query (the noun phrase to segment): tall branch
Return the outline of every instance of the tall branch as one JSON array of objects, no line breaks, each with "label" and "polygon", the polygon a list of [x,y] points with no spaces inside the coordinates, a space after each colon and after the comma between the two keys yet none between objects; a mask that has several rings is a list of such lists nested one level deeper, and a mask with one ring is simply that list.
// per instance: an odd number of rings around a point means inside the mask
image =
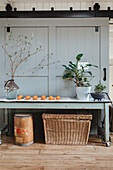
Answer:
[{"label": "tall branch", "polygon": [[10,62],[9,63],[10,65],[12,78],[14,78],[13,67],[13,62],[11,57],[8,53],[6,49],[6,47],[5,49],[3,45],[2,47],[7,55],[9,59]]},{"label": "tall branch", "polygon": [[21,59],[19,63],[15,66],[14,73],[15,75],[15,72],[19,65],[25,61],[26,60],[28,60],[26,59],[33,55],[38,53],[38,52],[42,49],[38,50],[35,52],[31,54],[28,53],[28,57],[27,55],[24,59]]}]

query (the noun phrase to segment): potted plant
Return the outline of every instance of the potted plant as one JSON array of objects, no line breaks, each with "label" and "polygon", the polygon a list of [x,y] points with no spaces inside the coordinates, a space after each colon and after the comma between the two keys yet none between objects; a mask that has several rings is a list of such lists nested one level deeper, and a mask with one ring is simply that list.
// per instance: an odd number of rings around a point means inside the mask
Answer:
[{"label": "potted plant", "polygon": [[106,88],[107,87],[102,84],[102,83],[98,83],[100,84],[95,85],[95,90],[94,88],[95,93],[91,93],[91,95],[94,99],[94,100],[98,99],[96,100],[100,100],[104,98],[105,97],[105,93],[103,92]]},{"label": "potted plant", "polygon": [[89,81],[88,76],[89,74],[92,78],[93,77],[92,74],[92,72],[88,69],[86,69],[93,66],[94,67],[98,67],[98,66],[90,64],[80,65],[78,68],[78,65],[80,61],[83,56],[83,54],[78,54],[76,57],[76,62],[74,63],[71,61],[70,60],[68,66],[64,65],[61,66],[65,67],[65,72],[63,76],[63,79],[67,79],[73,81],[75,83],[77,98],[83,100],[88,100],[89,98],[89,94],[91,90],[91,86],[89,82],[91,79]]}]

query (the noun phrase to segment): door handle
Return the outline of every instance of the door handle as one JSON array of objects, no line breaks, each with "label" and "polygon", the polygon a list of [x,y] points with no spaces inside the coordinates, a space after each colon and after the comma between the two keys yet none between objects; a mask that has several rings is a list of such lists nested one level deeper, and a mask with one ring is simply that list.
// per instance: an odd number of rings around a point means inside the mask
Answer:
[{"label": "door handle", "polygon": [[106,81],[106,68],[103,68],[104,74],[103,80]]}]

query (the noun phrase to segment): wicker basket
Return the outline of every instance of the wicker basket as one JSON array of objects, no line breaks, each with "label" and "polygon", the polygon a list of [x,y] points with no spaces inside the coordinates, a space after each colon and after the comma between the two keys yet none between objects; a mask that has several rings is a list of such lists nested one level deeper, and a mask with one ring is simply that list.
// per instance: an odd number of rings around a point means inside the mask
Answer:
[{"label": "wicker basket", "polygon": [[92,115],[79,115],[55,114],[43,114],[42,116],[44,125],[45,137],[45,143],[48,144],[87,144],[89,136],[90,128],[91,121],[89,120],[92,120]]}]

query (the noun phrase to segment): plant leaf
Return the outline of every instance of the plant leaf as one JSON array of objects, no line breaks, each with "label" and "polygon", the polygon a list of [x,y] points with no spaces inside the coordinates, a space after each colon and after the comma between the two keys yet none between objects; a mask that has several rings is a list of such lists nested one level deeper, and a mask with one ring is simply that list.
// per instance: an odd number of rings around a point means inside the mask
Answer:
[{"label": "plant leaf", "polygon": [[92,72],[90,71],[85,71],[85,73],[87,73],[91,75],[92,77]]},{"label": "plant leaf", "polygon": [[63,79],[70,78],[74,78],[74,77],[71,73],[70,71],[69,73],[65,73],[63,76]]},{"label": "plant leaf", "polygon": [[73,70],[65,65],[61,65],[64,67],[65,67],[66,70],[71,71]]},{"label": "plant leaf", "polygon": [[82,81],[82,78],[80,77],[77,78],[79,79],[77,80]]},{"label": "plant leaf", "polygon": [[97,68],[98,68],[98,66],[90,64],[86,64],[85,67],[90,66],[88,67],[93,66]]},{"label": "plant leaf", "polygon": [[85,76],[84,81],[85,82],[87,82],[87,78]]},{"label": "plant leaf", "polygon": [[72,68],[74,72],[75,67],[73,65],[69,64],[68,66]]},{"label": "plant leaf", "polygon": [[75,67],[76,65],[73,63],[71,62],[73,61],[69,61],[69,63]]},{"label": "plant leaf", "polygon": [[77,61],[80,61],[82,56],[84,55],[82,54],[78,54],[76,57]]}]

